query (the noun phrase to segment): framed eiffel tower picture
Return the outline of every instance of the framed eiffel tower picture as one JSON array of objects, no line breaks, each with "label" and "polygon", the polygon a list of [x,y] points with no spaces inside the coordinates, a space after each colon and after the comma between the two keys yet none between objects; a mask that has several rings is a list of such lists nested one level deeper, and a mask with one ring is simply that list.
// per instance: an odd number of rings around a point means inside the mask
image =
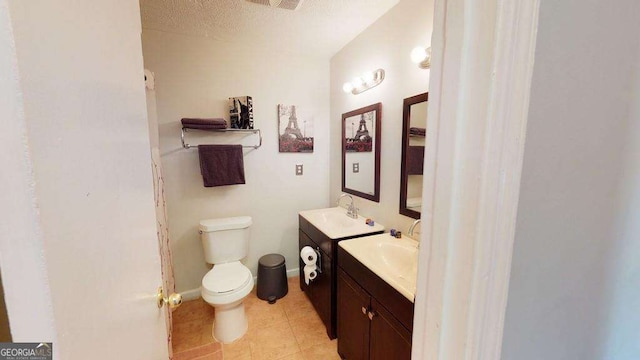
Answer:
[{"label": "framed eiffel tower picture", "polygon": [[308,153],[313,152],[314,147],[313,126],[313,119],[307,115],[300,113],[295,105],[288,105],[278,104],[279,133],[279,152],[303,152]]},{"label": "framed eiffel tower picture", "polygon": [[376,110],[366,112],[357,114],[348,118],[344,118],[344,130],[346,138],[345,149],[346,152],[372,152],[373,143],[374,121],[376,114]]}]

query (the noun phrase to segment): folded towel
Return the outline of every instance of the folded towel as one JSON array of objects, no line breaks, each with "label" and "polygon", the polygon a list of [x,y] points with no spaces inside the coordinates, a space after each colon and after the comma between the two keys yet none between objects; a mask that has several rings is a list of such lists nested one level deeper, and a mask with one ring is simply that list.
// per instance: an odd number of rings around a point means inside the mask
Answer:
[{"label": "folded towel", "polygon": [[408,175],[423,175],[424,160],[424,156],[425,146],[409,146],[407,154],[407,171]]},{"label": "folded towel", "polygon": [[242,145],[199,145],[198,148],[201,172],[203,179],[204,186],[209,187],[239,184],[245,184],[244,168],[243,161],[243,150]]},{"label": "folded towel", "polygon": [[426,135],[426,129],[424,128],[411,127],[410,130],[410,135],[414,136],[418,136],[425,137]]},{"label": "folded towel", "polygon": [[411,198],[407,198],[406,203],[407,208],[420,208],[422,204],[422,198],[420,197],[415,197]]},{"label": "folded towel", "polygon": [[225,120],[221,118],[204,119],[194,118],[183,118],[181,120],[183,128],[199,129],[204,130],[227,129],[227,124]]}]

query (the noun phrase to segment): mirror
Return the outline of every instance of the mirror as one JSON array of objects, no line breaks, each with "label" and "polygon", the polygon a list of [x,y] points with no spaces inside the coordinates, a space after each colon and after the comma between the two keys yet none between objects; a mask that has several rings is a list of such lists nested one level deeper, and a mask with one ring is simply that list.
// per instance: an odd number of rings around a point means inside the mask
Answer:
[{"label": "mirror", "polygon": [[403,108],[402,154],[401,171],[400,204],[400,214],[408,216],[415,219],[419,219],[421,215],[423,173],[427,117],[428,93],[424,93],[408,98],[404,99]]},{"label": "mirror", "polygon": [[378,103],[349,112],[342,115],[342,191],[359,197],[378,202],[380,198],[380,153],[381,103]]}]

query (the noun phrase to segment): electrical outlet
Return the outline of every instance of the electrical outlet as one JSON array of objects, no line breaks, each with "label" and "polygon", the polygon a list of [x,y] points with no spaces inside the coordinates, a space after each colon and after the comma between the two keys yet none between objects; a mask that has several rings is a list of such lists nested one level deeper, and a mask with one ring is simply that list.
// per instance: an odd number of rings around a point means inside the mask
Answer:
[{"label": "electrical outlet", "polygon": [[298,176],[302,176],[303,174],[303,164],[296,164],[296,175]]},{"label": "electrical outlet", "polygon": [[353,173],[359,173],[359,163],[354,163],[352,164],[353,168]]}]

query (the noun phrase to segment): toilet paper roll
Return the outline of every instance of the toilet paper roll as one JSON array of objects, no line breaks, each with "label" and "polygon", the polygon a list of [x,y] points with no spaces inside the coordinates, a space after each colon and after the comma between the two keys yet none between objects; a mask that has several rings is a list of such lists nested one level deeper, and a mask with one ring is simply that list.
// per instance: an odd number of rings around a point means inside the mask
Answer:
[{"label": "toilet paper roll", "polygon": [[301,249],[300,254],[301,259],[302,259],[306,266],[307,265],[315,265],[317,261],[317,254],[315,250],[311,247],[310,246],[306,246]]},{"label": "toilet paper roll", "polygon": [[317,276],[317,268],[315,264],[311,265],[306,265],[303,270],[305,270],[304,271],[305,282],[308,286],[311,280],[312,282]]}]

